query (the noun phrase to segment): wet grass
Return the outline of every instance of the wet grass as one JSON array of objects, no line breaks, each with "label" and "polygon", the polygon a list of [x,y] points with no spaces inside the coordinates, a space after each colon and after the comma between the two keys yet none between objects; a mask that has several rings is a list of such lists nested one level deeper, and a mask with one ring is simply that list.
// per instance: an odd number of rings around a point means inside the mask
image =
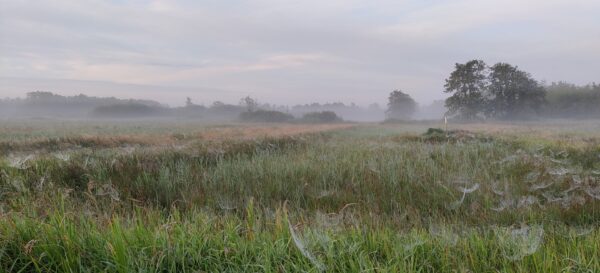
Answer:
[{"label": "wet grass", "polygon": [[[595,272],[600,269],[600,175],[598,135],[586,135],[586,141],[566,142],[557,137],[514,132],[491,134],[485,130],[427,131],[427,126],[411,125],[364,125],[330,131],[284,128],[288,133],[265,135],[263,129],[228,127],[226,138],[220,128],[204,129],[204,137],[197,137],[197,129],[175,129],[149,136],[141,132],[128,135],[128,139],[145,139],[144,143],[94,142],[88,146],[61,138],[57,147],[32,146],[30,140],[7,142],[17,146],[1,158],[0,169],[0,269],[9,272],[168,272],[238,272],[242,271],[275,272],[321,271],[332,272]],[[165,138],[171,142],[163,144],[149,140]],[[123,139],[117,133],[109,138]]]}]

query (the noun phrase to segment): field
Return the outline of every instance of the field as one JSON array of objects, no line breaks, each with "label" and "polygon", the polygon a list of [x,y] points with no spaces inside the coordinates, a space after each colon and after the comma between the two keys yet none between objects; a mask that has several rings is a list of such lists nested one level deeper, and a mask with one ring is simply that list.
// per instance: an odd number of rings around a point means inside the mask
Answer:
[{"label": "field", "polygon": [[447,131],[431,129],[444,127],[437,123],[302,125],[211,125],[188,122],[89,122],[40,120],[23,122],[0,121],[0,272],[600,272],[600,123],[451,124]]}]

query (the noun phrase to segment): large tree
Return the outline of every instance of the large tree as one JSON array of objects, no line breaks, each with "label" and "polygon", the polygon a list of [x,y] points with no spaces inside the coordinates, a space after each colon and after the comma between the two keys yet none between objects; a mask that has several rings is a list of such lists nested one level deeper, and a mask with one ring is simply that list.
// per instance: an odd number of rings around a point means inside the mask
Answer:
[{"label": "large tree", "polygon": [[518,67],[505,63],[498,63],[490,68],[489,81],[489,85],[487,89],[487,101],[485,109],[485,114],[489,117],[505,119],[508,118],[521,118],[538,113],[545,101],[546,92],[544,88],[526,72],[519,70]]},{"label": "large tree", "polygon": [[448,114],[457,114],[463,119],[471,120],[476,119],[484,106],[485,99],[483,95],[487,85],[487,65],[481,60],[473,60],[463,64],[455,64],[455,69],[446,81],[444,93],[453,93],[446,101],[446,106],[448,109]]},{"label": "large tree", "polygon": [[386,110],[386,114],[387,118],[396,119],[409,119],[413,115],[416,110],[416,103],[409,95],[405,93],[400,90],[395,90],[390,93],[388,100],[388,109]]}]

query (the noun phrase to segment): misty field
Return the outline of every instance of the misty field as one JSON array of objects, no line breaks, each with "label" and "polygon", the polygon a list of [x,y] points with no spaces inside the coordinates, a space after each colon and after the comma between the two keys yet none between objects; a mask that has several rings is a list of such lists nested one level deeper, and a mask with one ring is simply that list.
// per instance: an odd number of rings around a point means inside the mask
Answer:
[{"label": "misty field", "polygon": [[180,122],[66,122],[37,120],[20,123],[16,121],[0,122],[0,272],[600,272],[600,123],[583,123],[451,124],[446,132],[440,123],[297,125],[211,125]]}]

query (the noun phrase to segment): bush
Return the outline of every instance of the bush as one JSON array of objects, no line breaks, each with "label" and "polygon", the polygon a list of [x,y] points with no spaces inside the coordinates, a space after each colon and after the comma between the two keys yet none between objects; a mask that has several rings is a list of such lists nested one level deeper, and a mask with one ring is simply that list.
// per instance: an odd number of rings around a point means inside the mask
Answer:
[{"label": "bush", "polygon": [[421,135],[420,140],[431,143],[441,143],[448,142],[452,143],[461,142],[475,141],[484,142],[490,142],[494,140],[492,137],[486,136],[468,131],[464,130],[444,130],[437,128],[428,128],[427,132]]},{"label": "bush", "polygon": [[239,116],[239,120],[246,122],[288,122],[293,120],[295,118],[291,115],[283,112],[277,111],[258,110],[254,111],[242,112]]},{"label": "bush", "polygon": [[344,121],[334,112],[332,111],[323,111],[321,112],[312,112],[304,114],[301,120],[302,122],[313,123],[331,123]]}]

